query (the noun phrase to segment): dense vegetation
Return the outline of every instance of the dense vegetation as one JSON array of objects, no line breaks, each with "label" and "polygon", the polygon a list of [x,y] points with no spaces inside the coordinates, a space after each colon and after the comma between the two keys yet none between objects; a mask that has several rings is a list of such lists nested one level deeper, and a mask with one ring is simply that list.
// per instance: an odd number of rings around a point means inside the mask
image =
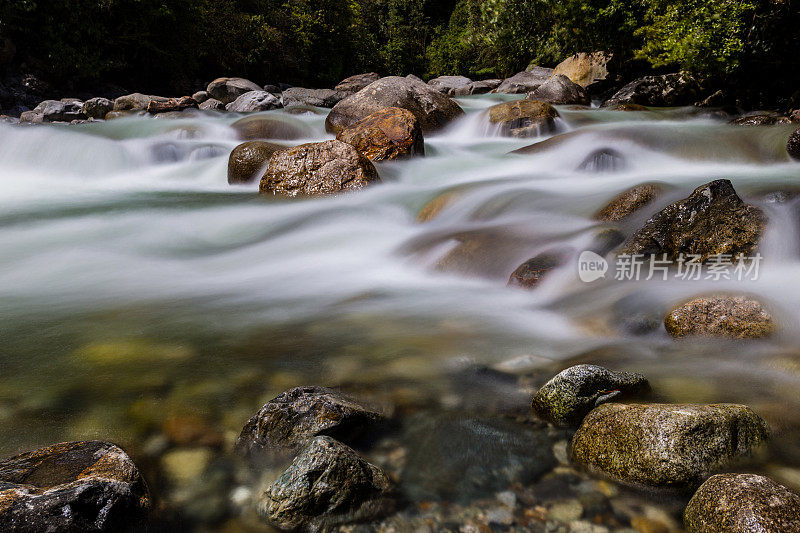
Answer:
[{"label": "dense vegetation", "polygon": [[52,83],[85,86],[100,83],[113,83],[144,90],[187,91],[214,77],[234,73],[263,83],[280,81],[310,85],[328,85],[354,72],[373,70],[386,74],[504,76],[525,68],[530,61],[551,66],[575,51],[613,50],[623,69],[690,69],[719,84],[755,94],[763,90],[789,98],[797,88],[800,43],[800,0],[459,0],[16,0],[0,4],[0,33],[13,41],[18,51],[14,68],[25,68],[44,74]]}]

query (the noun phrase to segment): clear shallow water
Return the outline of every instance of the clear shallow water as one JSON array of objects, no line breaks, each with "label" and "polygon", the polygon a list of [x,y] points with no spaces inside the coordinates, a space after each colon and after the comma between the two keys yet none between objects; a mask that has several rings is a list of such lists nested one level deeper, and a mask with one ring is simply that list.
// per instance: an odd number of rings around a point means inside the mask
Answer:
[{"label": "clear shallow water", "polygon": [[[377,165],[384,184],[351,195],[293,202],[257,196],[258,184],[231,187],[226,182],[227,155],[238,142],[230,125],[238,116],[208,115],[177,119],[128,118],[78,126],[24,127],[0,126],[0,418],[0,455],[64,440],[100,438],[121,443],[152,472],[160,468],[148,464],[167,418],[192,415],[201,418],[230,444],[246,420],[266,401],[292,385],[317,384],[343,387],[397,411],[429,408],[484,413],[525,411],[531,388],[568,364],[590,361],[647,374],[662,400],[748,403],[771,423],[776,439],[760,469],[800,489],[800,349],[800,246],[797,201],[765,202],[763,192],[800,189],[800,165],[789,163],[784,147],[791,127],[737,128],[685,109],[631,112],[562,110],[559,135],[534,155],[507,154],[537,140],[501,138],[484,123],[482,111],[499,97],[461,98],[467,117],[426,141],[426,158]],[[730,179],[742,198],[765,207],[770,219],[760,279],[754,282],[580,282],[574,260],[552,274],[534,292],[505,287],[509,275],[520,263],[544,250],[580,251],[590,247],[602,225],[590,217],[612,197],[641,182],[661,183],[668,193],[620,227],[628,233],[662,207],[718,177]],[[693,295],[728,289],[755,293],[768,305],[782,329],[773,340],[756,342],[672,341],[661,328],[640,336],[618,326],[635,312],[660,317],[675,303]],[[499,245],[476,276],[442,271],[435,266],[461,238],[486,236]],[[611,147],[626,158],[625,169],[596,174],[577,169],[590,152]],[[478,384],[462,376],[475,365],[535,376],[526,387],[500,379]],[[307,141],[324,140],[324,114],[289,115],[279,110],[270,113],[306,127]],[[416,214],[429,200],[451,190],[455,199],[431,223],[415,223]]]}]

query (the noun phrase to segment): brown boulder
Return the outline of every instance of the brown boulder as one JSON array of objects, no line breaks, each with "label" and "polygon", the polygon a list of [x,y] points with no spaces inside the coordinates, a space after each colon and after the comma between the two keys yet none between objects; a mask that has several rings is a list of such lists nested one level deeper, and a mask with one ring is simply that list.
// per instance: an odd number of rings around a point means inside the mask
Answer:
[{"label": "brown boulder", "polygon": [[613,199],[595,215],[595,219],[603,221],[614,222],[624,219],[638,210],[654,201],[661,192],[661,188],[657,185],[653,184],[643,184],[632,188],[620,194]]},{"label": "brown boulder", "polygon": [[245,117],[233,123],[231,126],[237,133],[239,139],[244,140],[274,139],[283,140],[293,140],[305,137],[310,133],[305,130],[303,124],[297,121],[282,120],[278,118],[260,115]]},{"label": "brown boulder", "polygon": [[554,75],[562,74],[569,78],[573,82],[585,88],[595,82],[604,81],[609,76],[608,64],[613,56],[604,52],[597,52],[593,53],[579,53],[569,57],[556,66],[554,70]]},{"label": "brown boulder", "polygon": [[697,336],[724,336],[742,339],[747,338],[760,338],[768,336],[774,332],[776,328],[771,316],[758,301],[744,296],[727,296],[722,295],[696,298],[680,305],[672,310],[664,319],[666,330],[674,337]]},{"label": "brown boulder", "polygon": [[392,76],[379,79],[355,94],[349,96],[335,105],[326,119],[326,131],[336,133],[375,112],[390,107],[398,107],[408,110],[416,116],[420,123],[423,133],[429,133],[442,128],[454,119],[464,115],[463,110],[452,100],[424,83],[411,79]]},{"label": "brown boulder", "polygon": [[556,125],[555,120],[560,114],[549,104],[528,99],[498,104],[489,108],[488,113],[489,121],[493,124],[499,125],[503,134],[519,137],[526,137],[549,133],[555,130]]},{"label": "brown boulder", "polygon": [[182,111],[186,109],[198,108],[199,103],[189,96],[184,96],[180,98],[170,98],[165,101],[155,100],[150,100],[146,109],[148,113],[155,114],[169,112]]},{"label": "brown boulder", "polygon": [[334,194],[341,192],[360,189],[380,180],[372,163],[353,146],[337,140],[304,144],[293,148],[276,152],[271,158],[266,172],[260,181],[260,193],[293,197],[298,196],[316,196]]},{"label": "brown boulder", "polygon": [[364,155],[373,161],[377,161],[406,158],[416,155],[424,155],[424,143],[422,131],[418,119],[409,111],[401,108],[391,107],[376,112],[339,132],[337,139],[354,146]]},{"label": "brown boulder", "polygon": [[227,178],[229,184],[234,184],[249,183],[260,177],[268,164],[271,156],[277,151],[286,147],[269,142],[256,140],[243,143],[234,148],[229,157]]}]

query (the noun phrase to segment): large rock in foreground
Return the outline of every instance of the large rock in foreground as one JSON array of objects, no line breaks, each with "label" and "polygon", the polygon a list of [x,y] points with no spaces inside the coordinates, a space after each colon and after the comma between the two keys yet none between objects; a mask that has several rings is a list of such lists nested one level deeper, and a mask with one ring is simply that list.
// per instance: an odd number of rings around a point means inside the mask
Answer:
[{"label": "large rock in foreground", "polygon": [[518,73],[511,77],[504,80],[497,88],[494,92],[504,94],[521,94],[530,92],[535,90],[549,79],[553,73],[553,69],[538,67],[532,67],[531,69]]},{"label": "large rock in foreground", "polygon": [[258,512],[273,524],[281,529],[311,531],[329,530],[333,526],[377,519],[392,512],[396,506],[393,485],[384,471],[363,459],[350,448],[329,437],[315,437],[274,483],[268,487]]},{"label": "large rock in foreground", "polygon": [[380,180],[374,165],[352,145],[336,140],[317,143],[309,143],[275,153],[271,158],[269,166],[260,183],[260,193],[293,197],[298,196],[320,196],[360,189]]},{"label": "large rock in foreground", "polygon": [[689,74],[685,72],[656,76],[647,76],[636,80],[625,86],[604,103],[602,107],[609,107],[626,104],[636,104],[646,106],[675,106],[690,105],[697,101],[700,95],[700,88],[696,80]]},{"label": "large rock in foreground", "polygon": [[375,112],[391,107],[398,107],[408,110],[417,117],[425,134],[441,129],[454,119],[463,115],[463,111],[454,101],[423,83],[412,79],[392,76],[379,79],[360,91],[346,98],[335,105],[326,119],[326,130],[332,133],[336,133]]},{"label": "large rock in foreground", "polygon": [[354,146],[364,155],[372,161],[377,161],[406,158],[418,155],[424,155],[424,142],[422,130],[418,120],[410,111],[399,108],[388,108],[374,113],[343,130],[337,135],[337,139]]},{"label": "large rock in foreground", "polygon": [[787,152],[792,159],[800,161],[800,129],[796,129],[790,136],[787,143]]},{"label": "large rock in foreground", "polygon": [[800,497],[785,487],[768,478],[752,474],[719,474],[711,477],[699,488],[687,506],[684,515],[684,525],[688,533],[739,533],[796,532],[800,531]]},{"label": "large rock in foreground", "polygon": [[690,196],[670,205],[653,217],[623,245],[620,254],[655,254],[660,258],[662,253],[672,260],[678,259],[679,254],[699,256],[699,261],[706,261],[709,257],[724,254],[750,256],[756,250],[766,222],[766,217],[760,209],[744,203],[736,193],[729,180],[717,180],[697,188]]},{"label": "large rock in foreground", "polygon": [[489,122],[499,126],[503,134],[519,137],[529,137],[549,133],[555,130],[555,119],[559,117],[558,113],[550,104],[527,99],[498,104],[489,108],[488,113]]},{"label": "large rock in foreground", "polygon": [[592,102],[583,87],[573,82],[567,77],[560,74],[556,74],[540,86],[535,90],[528,94],[527,98],[533,100],[545,102],[555,105],[588,105]]},{"label": "large rock in foreground", "polygon": [[598,406],[585,419],[572,440],[571,453],[574,462],[592,473],[603,475],[622,483],[639,486],[679,489],[695,488],[711,473],[730,466],[734,461],[750,456],[756,448],[769,438],[769,429],[766,423],[747,406],[728,404],[696,405],[674,404],[630,405],[611,403]]},{"label": "large rock in foreground", "polygon": [[209,84],[206,91],[208,95],[212,98],[220,101],[224,104],[228,104],[234,101],[242,95],[252,91],[261,91],[263,88],[251,81],[241,78],[228,78],[225,77],[216,79]]},{"label": "large rock in foreground", "polygon": [[122,532],[143,530],[150,501],[146,485],[135,465],[123,450],[113,444],[97,441],[84,441],[59,444],[24,453],[0,462],[0,530],[19,533],[62,532]]},{"label": "large rock in foreground", "polygon": [[554,75],[562,74],[566,76],[575,83],[585,88],[596,82],[605,81],[609,74],[608,68],[608,64],[613,55],[602,52],[588,53],[579,53],[569,57],[556,66],[554,70]]},{"label": "large rock in foreground", "polygon": [[263,406],[246,424],[237,440],[236,447],[237,452],[250,456],[272,451],[295,450],[307,444],[312,438],[322,435],[329,435],[346,442],[351,442],[382,419],[382,415],[378,412],[361,405],[354,400],[334,390],[322,387],[310,386],[291,389],[281,394]]},{"label": "large rock in foreground", "polygon": [[722,336],[742,339],[766,337],[774,333],[776,327],[771,316],[757,300],[743,296],[729,296],[722,295],[696,298],[673,309],[663,320],[668,333],[674,337],[697,336]]},{"label": "large rock in foreground", "polygon": [[640,374],[624,372],[615,372],[600,366],[583,364],[571,367],[561,372],[539,389],[532,401],[532,409],[540,418],[562,427],[577,426],[590,411],[601,404],[646,393],[650,389],[648,380]]},{"label": "large rock in foreground", "polygon": [[286,147],[269,142],[256,140],[243,143],[234,148],[229,157],[227,177],[229,184],[238,184],[249,183],[260,177],[267,166],[270,158],[275,152]]}]

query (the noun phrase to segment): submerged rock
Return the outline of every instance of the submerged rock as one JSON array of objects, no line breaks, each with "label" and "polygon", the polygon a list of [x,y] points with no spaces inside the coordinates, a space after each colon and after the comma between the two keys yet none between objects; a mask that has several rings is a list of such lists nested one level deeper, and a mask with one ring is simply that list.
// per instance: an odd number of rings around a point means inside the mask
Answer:
[{"label": "submerged rock", "polygon": [[655,200],[661,192],[661,187],[655,184],[643,184],[632,188],[620,194],[613,199],[595,215],[595,219],[603,221],[614,222],[622,220]]},{"label": "submerged rock", "polygon": [[361,458],[355,451],[331,438],[322,436],[313,439],[274,483],[267,488],[263,501],[259,506],[259,513],[277,527],[287,530],[320,531],[339,525],[377,519],[392,512],[396,506],[393,485],[384,471]]},{"label": "submerged rock", "polygon": [[787,142],[787,152],[792,159],[796,160],[800,160],[800,129],[796,129],[790,136]]},{"label": "submerged rock", "polygon": [[657,76],[645,76],[626,85],[604,103],[602,107],[611,107],[621,104],[636,104],[648,106],[673,106],[690,105],[697,101],[700,93],[700,88],[695,78],[687,72],[676,73]]},{"label": "submerged rock", "polygon": [[296,87],[292,87],[282,92],[283,103],[284,107],[303,105],[318,107],[331,108],[350,94],[349,92],[327,89],[309,89]]},{"label": "submerged rock", "polygon": [[573,82],[585,88],[596,82],[605,81],[609,75],[608,64],[611,60],[613,56],[604,52],[597,52],[593,53],[579,53],[571,56],[558,64],[554,70],[554,75],[565,75]]},{"label": "submerged rock", "polygon": [[273,153],[286,147],[265,141],[249,141],[239,145],[233,149],[229,157],[227,177],[229,184],[246,183],[251,182],[260,177],[268,164],[269,160]]},{"label": "submerged rock", "polygon": [[535,90],[549,79],[553,73],[553,69],[534,66],[528,70],[520,72],[511,77],[504,80],[495,90],[496,93],[507,94],[521,94],[528,93]]},{"label": "submerged rock", "polygon": [[379,74],[373,72],[367,73],[357,74],[349,77],[341,81],[334,89],[338,91],[353,93],[357,92],[369,85],[380,78]]},{"label": "submerged rock", "polygon": [[232,112],[250,112],[265,111],[281,107],[280,99],[268,92],[260,90],[256,90],[245,93],[232,102],[226,105],[226,110]]},{"label": "submerged rock", "polygon": [[521,100],[498,104],[489,108],[488,113],[489,121],[493,124],[499,125],[504,134],[519,137],[529,137],[549,133],[555,130],[556,125],[555,120],[560,114],[548,103],[531,100]]},{"label": "submerged rock", "polygon": [[800,497],[785,487],[768,478],[752,474],[719,474],[711,477],[699,488],[687,505],[684,515],[684,525],[688,533],[742,533],[793,532],[800,531]]},{"label": "submerged rock", "polygon": [[663,488],[684,489],[698,486],[710,473],[728,467],[737,460],[750,456],[756,448],[769,438],[769,429],[766,423],[747,406],[730,404],[693,405],[687,404],[673,404],[631,405],[608,403],[595,408],[585,419],[572,440],[571,455],[574,462],[589,471],[626,484]]},{"label": "submerged rock", "polygon": [[700,256],[699,260],[704,261],[719,254],[750,255],[756,250],[767,220],[761,209],[744,203],[738,196],[729,180],[717,180],[697,188],[690,196],[668,206],[653,217],[623,245],[620,254],[667,255],[668,259],[676,260],[680,254]]},{"label": "submerged rock", "polygon": [[438,91],[449,96],[455,95],[457,90],[465,88],[472,84],[472,80],[463,76],[440,76],[429,81],[427,85]]},{"label": "submerged rock", "polygon": [[776,329],[772,317],[757,300],[743,296],[729,296],[723,295],[696,298],[678,306],[668,313],[663,321],[668,333],[674,337],[697,336],[724,336],[742,339],[747,338],[761,338],[771,335]]},{"label": "submerged rock", "polygon": [[515,483],[528,484],[536,480],[557,464],[552,450],[554,441],[544,430],[497,418],[464,418],[445,416],[432,417],[428,414],[415,416],[409,422],[403,438],[409,449],[403,477],[404,490],[414,499],[448,499],[467,501],[503,490]]},{"label": "submerged rock", "polygon": [[536,89],[527,95],[528,99],[545,102],[555,105],[567,105],[571,104],[584,105],[590,105],[590,99],[583,87],[571,81],[568,77],[561,74],[556,74]]},{"label": "submerged rock", "polygon": [[122,449],[113,444],[97,441],[84,441],[58,444],[27,452],[0,462],[0,530],[19,533],[60,532],[112,532],[139,531],[144,529],[150,501],[146,485],[133,462]]},{"label": "submerged rock", "polygon": [[285,120],[274,117],[259,115],[239,119],[230,126],[235,130],[239,139],[244,140],[276,139],[281,140],[295,140],[303,137],[307,134],[302,127]]},{"label": "submerged rock", "polygon": [[407,78],[389,76],[378,80],[356,93],[337,103],[326,118],[326,131],[336,133],[375,112],[390,107],[398,107],[408,110],[417,117],[424,133],[429,133],[442,128],[454,119],[463,115],[463,110],[448,97],[433,89],[424,83]]},{"label": "submerged rock", "polygon": [[535,288],[545,276],[548,273],[559,266],[563,261],[563,255],[555,253],[546,252],[538,255],[519,266],[511,275],[508,281],[508,286],[530,289]]},{"label": "submerged rock", "polygon": [[271,157],[269,165],[260,183],[260,193],[293,197],[298,196],[319,196],[360,189],[380,180],[376,170],[372,163],[353,146],[336,140],[317,143],[309,143],[277,152]]},{"label": "submerged rock", "polygon": [[373,161],[377,161],[406,158],[418,155],[424,155],[424,141],[421,127],[418,120],[411,112],[404,109],[391,107],[378,111],[339,132],[337,139],[354,146],[364,155]]},{"label": "submerged rock", "polygon": [[585,416],[598,405],[615,400],[634,397],[648,392],[650,388],[648,380],[641,374],[612,371],[601,366],[582,364],[565,369],[540,388],[533,398],[531,406],[534,412],[541,418],[558,426],[567,427],[579,425]]},{"label": "submerged rock", "polygon": [[579,165],[577,170],[588,172],[595,172],[599,173],[606,172],[614,172],[622,170],[626,167],[626,161],[624,156],[619,152],[611,148],[601,148],[594,151],[587,155]]},{"label": "submerged rock", "polygon": [[295,450],[306,444],[313,438],[320,435],[327,435],[351,443],[367,429],[374,426],[383,418],[381,414],[334,390],[322,387],[310,386],[293,388],[279,395],[266,404],[247,422],[236,442],[236,451],[247,456],[272,451]]},{"label": "submerged rock", "polygon": [[225,77],[216,79],[209,84],[206,91],[208,95],[212,98],[220,101],[224,104],[228,104],[234,101],[241,96],[252,91],[262,91],[263,88],[251,81],[241,78],[230,78]]}]

